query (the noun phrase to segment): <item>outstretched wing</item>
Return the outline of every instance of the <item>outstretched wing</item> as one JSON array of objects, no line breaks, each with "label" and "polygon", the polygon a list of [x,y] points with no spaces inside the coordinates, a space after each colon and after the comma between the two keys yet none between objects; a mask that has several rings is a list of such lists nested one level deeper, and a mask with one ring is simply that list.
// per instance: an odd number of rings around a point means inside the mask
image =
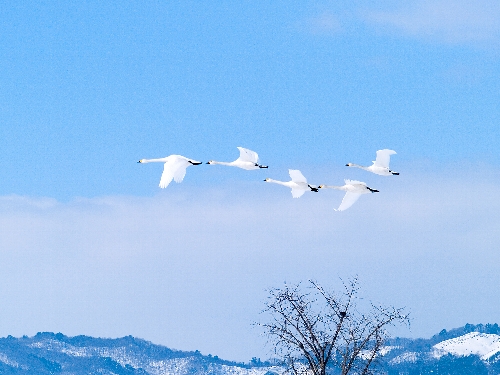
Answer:
[{"label": "outstretched wing", "polygon": [[347,191],[343,199],[341,204],[337,210],[338,211],[343,211],[347,209],[351,206],[357,201],[360,196],[360,194],[355,193]]},{"label": "outstretched wing", "polygon": [[173,163],[169,160],[164,164],[164,168],[159,185],[160,188],[165,188],[169,185],[172,180],[174,176],[174,174]]},{"label": "outstretched wing", "polygon": [[307,184],[307,180],[306,179],[299,170],[295,170],[289,169],[289,174],[291,178],[292,181],[296,183],[303,183]]},{"label": "outstretched wing", "polygon": [[379,150],[375,153],[377,154],[376,159],[374,162],[374,165],[384,168],[389,168],[390,158],[390,156],[395,154],[397,153],[393,150],[386,149],[382,150]]},{"label": "outstretched wing", "polygon": [[172,161],[173,177],[175,182],[180,183],[182,182],[184,178],[186,173],[186,168],[191,165],[191,161],[192,162],[200,163],[198,162],[180,155],[177,155],[175,159]]},{"label": "outstretched wing", "polygon": [[187,165],[179,165],[174,172],[173,178],[176,183],[181,183],[185,177]]},{"label": "outstretched wing", "polygon": [[292,187],[291,194],[292,192],[292,197],[295,198],[300,198],[305,192],[305,190],[299,189],[293,189]]},{"label": "outstretched wing", "polygon": [[240,157],[238,158],[239,160],[253,163],[257,163],[258,159],[258,154],[255,152],[251,150],[241,147],[236,147],[239,149],[240,153]]},{"label": "outstretched wing", "polygon": [[171,155],[167,161],[164,165],[164,170],[160,182],[160,188],[166,188],[173,179],[178,183],[182,182],[186,173],[186,169],[190,164],[188,159],[180,155]]}]

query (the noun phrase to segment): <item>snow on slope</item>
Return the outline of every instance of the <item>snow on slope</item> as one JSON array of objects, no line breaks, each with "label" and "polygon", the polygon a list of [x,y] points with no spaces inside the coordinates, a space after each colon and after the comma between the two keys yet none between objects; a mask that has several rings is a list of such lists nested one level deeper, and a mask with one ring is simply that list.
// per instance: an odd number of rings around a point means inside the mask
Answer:
[{"label": "snow on slope", "polygon": [[397,356],[388,362],[392,365],[397,365],[403,363],[416,363],[419,357],[419,353],[415,352],[405,352],[402,354]]},{"label": "snow on slope", "polygon": [[433,346],[434,350],[433,357],[438,358],[449,353],[458,356],[476,355],[480,356],[482,360],[486,360],[496,354],[500,352],[500,335],[475,332],[472,332],[456,338],[443,341]]},{"label": "snow on slope", "polygon": [[[151,375],[189,375],[194,373],[201,374],[247,375],[264,375],[269,372],[273,372],[278,375],[282,375],[286,369],[278,366],[274,366],[253,368],[247,368],[214,363],[207,364],[205,369],[200,369],[198,358],[194,357],[175,358],[160,360],[152,360],[146,356],[138,355],[126,347],[100,347],[96,346],[78,347],[67,343],[52,339],[47,339],[30,344],[29,347],[59,352],[76,357],[106,357],[110,358],[123,366],[129,365],[135,368],[141,368]],[[12,365],[4,354],[0,353],[0,361]]]},{"label": "snow on slope", "polygon": [[[384,356],[394,349],[398,349],[400,347],[396,346],[384,346],[382,347],[381,347],[379,352],[377,356]],[[372,353],[370,350],[362,350],[359,355],[361,358],[366,360],[370,358]]]}]

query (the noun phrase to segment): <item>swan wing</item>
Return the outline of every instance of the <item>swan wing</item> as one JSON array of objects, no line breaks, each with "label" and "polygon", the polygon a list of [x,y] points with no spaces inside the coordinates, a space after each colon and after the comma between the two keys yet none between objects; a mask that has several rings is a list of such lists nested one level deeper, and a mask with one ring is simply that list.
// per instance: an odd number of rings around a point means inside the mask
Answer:
[{"label": "swan wing", "polygon": [[299,189],[293,189],[292,187],[291,194],[292,192],[292,197],[295,198],[300,198],[305,192],[305,190]]},{"label": "swan wing", "polygon": [[196,163],[200,163],[199,162],[191,159],[189,159],[183,156],[177,155],[175,159],[172,160],[173,177],[175,182],[179,183],[182,182],[185,176],[186,172],[186,168],[191,165],[192,162]]},{"label": "swan wing", "polygon": [[169,162],[168,160],[164,165],[164,169],[160,180],[159,187],[163,189],[167,187],[170,183],[172,180],[174,176],[174,171],[173,164],[170,159]]},{"label": "swan wing", "polygon": [[380,167],[385,168],[389,168],[390,158],[390,156],[395,154],[397,153],[393,150],[386,149],[382,150],[379,150],[375,153],[377,154],[376,159],[374,162],[374,165]]},{"label": "swan wing", "polygon": [[187,165],[178,165],[174,172],[173,177],[175,182],[177,183],[181,183],[185,177]]},{"label": "swan wing", "polygon": [[291,178],[292,181],[296,183],[303,183],[307,184],[307,180],[306,179],[299,170],[295,170],[289,169],[289,174]]},{"label": "swan wing", "polygon": [[347,209],[353,205],[358,199],[360,196],[360,194],[347,191],[337,211],[343,211]]},{"label": "swan wing", "polygon": [[238,148],[240,152],[240,157],[237,159],[246,162],[257,163],[258,159],[258,154],[255,152],[251,150],[241,147],[236,147]]}]

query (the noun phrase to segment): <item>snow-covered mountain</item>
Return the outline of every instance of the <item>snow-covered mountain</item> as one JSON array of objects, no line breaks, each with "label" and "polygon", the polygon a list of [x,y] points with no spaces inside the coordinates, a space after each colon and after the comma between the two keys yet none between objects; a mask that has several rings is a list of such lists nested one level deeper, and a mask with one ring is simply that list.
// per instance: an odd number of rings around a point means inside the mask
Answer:
[{"label": "snow-covered mountain", "polygon": [[[270,362],[263,362],[254,358],[250,363],[239,363],[223,360],[215,356],[204,356],[199,351],[187,352],[174,350],[129,336],[117,339],[106,339],[83,336],[69,337],[59,333],[39,333],[32,337],[24,336],[20,338],[9,337],[0,339],[0,374],[25,375],[43,375],[47,374],[76,375],[90,374],[145,375],[283,375],[284,368]],[[399,338],[389,339],[376,364],[379,373],[388,375],[449,374],[500,375],[500,330],[497,324],[477,325],[468,325],[448,331],[444,330],[429,339],[413,339]],[[332,368],[330,374],[338,374],[336,370]]]},{"label": "snow-covered mountain", "polygon": [[500,375],[500,329],[498,324],[475,325],[467,324],[465,326],[448,331],[444,330],[429,339],[409,339],[399,338],[391,339],[388,343],[393,349],[378,361],[387,374],[443,374]]},{"label": "snow-covered mountain", "polygon": [[47,374],[76,375],[101,374],[110,375],[114,374],[121,375],[234,375],[281,375],[283,371],[281,367],[262,362],[256,359],[247,364],[222,360],[215,356],[203,356],[199,351],[187,352],[174,350],[129,336],[117,339],[103,339],[84,336],[68,337],[60,333],[56,334],[46,332],[40,333],[32,337],[15,338],[11,336],[0,340],[0,374],[43,375]]},{"label": "snow-covered mountain", "polygon": [[500,335],[494,334],[488,334],[477,332],[472,332],[456,338],[443,341],[433,346],[434,350],[434,355],[437,359],[446,354],[451,354],[457,356],[477,355],[483,360],[487,360],[493,357],[500,352]]}]

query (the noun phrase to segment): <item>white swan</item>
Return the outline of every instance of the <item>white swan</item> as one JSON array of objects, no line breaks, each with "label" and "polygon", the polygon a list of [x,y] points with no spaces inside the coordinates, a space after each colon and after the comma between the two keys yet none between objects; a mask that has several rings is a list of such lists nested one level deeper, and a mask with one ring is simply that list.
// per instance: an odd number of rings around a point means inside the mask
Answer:
[{"label": "white swan", "polygon": [[291,178],[291,181],[285,182],[275,180],[267,178],[263,181],[267,182],[274,183],[286,186],[292,189],[291,191],[293,198],[298,198],[302,196],[306,191],[311,191],[318,192],[318,188],[312,185],[308,184],[306,179],[299,170],[295,170],[289,169],[289,174]]},{"label": "white swan", "polygon": [[376,152],[377,156],[375,161],[373,161],[373,166],[366,167],[351,163],[347,163],[346,166],[351,167],[355,167],[360,168],[373,173],[384,176],[397,175],[400,174],[389,169],[390,156],[397,153],[393,150],[385,149],[383,150],[379,150]]},{"label": "white swan", "polygon": [[361,194],[374,193],[380,191],[373,189],[369,188],[366,183],[358,181],[350,180],[345,180],[345,186],[340,186],[320,185],[319,188],[328,188],[347,191],[339,207],[336,211],[343,211],[350,207],[357,201]]},{"label": "white swan", "polygon": [[159,187],[163,189],[167,187],[172,180],[173,179],[178,183],[182,182],[186,173],[186,168],[189,166],[202,164],[202,162],[187,158],[183,156],[179,155],[171,155],[163,158],[155,159],[142,159],[137,162],[140,163],[161,162],[165,163],[164,165],[164,169],[160,180]]},{"label": "white swan", "polygon": [[222,165],[238,167],[247,170],[251,170],[263,168],[268,168],[267,166],[259,165],[258,162],[258,154],[252,150],[246,149],[242,147],[237,147],[240,152],[239,158],[232,162],[220,162],[211,160],[206,164],[218,164]]}]

